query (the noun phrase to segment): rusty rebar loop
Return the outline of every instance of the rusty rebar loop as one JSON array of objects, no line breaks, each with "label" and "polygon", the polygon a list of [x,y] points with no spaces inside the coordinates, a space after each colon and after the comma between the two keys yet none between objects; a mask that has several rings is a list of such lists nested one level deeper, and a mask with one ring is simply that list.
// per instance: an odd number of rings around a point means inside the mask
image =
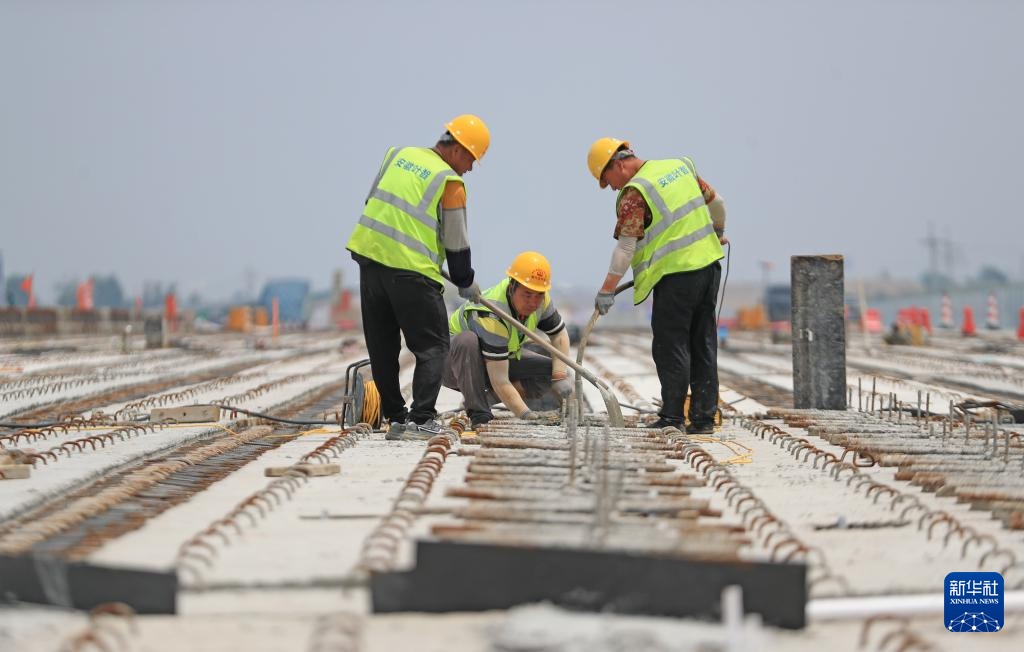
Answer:
[{"label": "rusty rebar loop", "polygon": [[759,509],[764,513],[768,511],[767,508],[759,498],[754,498],[754,503],[741,512],[739,512],[741,518],[741,522],[747,527],[746,521],[747,515],[754,510]]},{"label": "rusty rebar loop", "polygon": [[858,643],[858,648],[865,648],[868,644],[871,629],[875,623],[886,621],[900,623],[899,629],[906,630],[910,624],[906,617],[889,615],[874,615],[866,618],[862,626]]},{"label": "rusty rebar loop", "polygon": [[896,492],[894,496],[890,502],[890,511],[894,511],[897,504],[904,500],[908,500],[914,498],[910,495],[905,493],[900,492]]},{"label": "rusty rebar loop", "polygon": [[236,534],[240,536],[244,533],[240,525],[236,522],[235,518],[236,514],[232,513],[214,522],[214,526],[218,527],[225,526],[223,527],[229,526],[234,528]]},{"label": "rusty rebar loop", "polygon": [[217,556],[217,549],[211,544],[204,539],[204,535],[200,533],[187,540],[182,544],[182,548],[200,548],[209,551],[211,554],[211,559]]},{"label": "rusty rebar loop", "polygon": [[938,525],[942,523],[948,523],[947,527],[948,529],[947,534],[955,529],[959,529],[961,524],[948,514],[942,514],[937,518],[930,521],[926,534],[926,538],[931,541],[933,529]]},{"label": "rusty rebar loop", "polygon": [[874,478],[865,474],[859,474],[856,480],[856,484],[853,488],[853,493],[859,493],[860,489],[866,484],[873,486],[871,487],[880,486],[884,486],[875,481]]},{"label": "rusty rebar loop", "polygon": [[927,507],[917,498],[913,496],[910,496],[910,499],[914,501],[912,504],[904,508],[900,515],[900,520],[906,520],[908,514],[910,510],[917,509],[927,512],[929,511]]},{"label": "rusty rebar loop", "polygon": [[743,504],[748,501],[757,501],[759,500],[752,492],[748,492],[747,495],[739,499],[734,506],[734,509],[738,512]]},{"label": "rusty rebar loop", "polygon": [[798,550],[803,547],[803,544],[794,536],[790,533],[787,533],[787,536],[773,546],[771,550],[770,557],[773,562],[776,561],[776,558],[779,551],[788,545],[795,544]]},{"label": "rusty rebar loop", "polygon": [[813,463],[812,468],[817,469],[819,460],[824,457],[826,458],[822,465],[821,470],[825,473],[828,469],[828,465],[832,463],[838,463],[838,457],[832,453],[827,451],[820,451],[819,455],[816,455]]},{"label": "rusty rebar loop", "polygon": [[967,551],[971,543],[976,543],[979,547],[986,541],[991,542],[992,546],[990,550],[998,547],[998,542],[995,537],[990,534],[980,534],[975,533],[965,539],[961,551],[961,559],[966,559]]},{"label": "rusty rebar loop", "polygon": [[793,450],[796,445],[811,445],[809,441],[805,438],[798,437],[794,437],[785,443],[785,447],[788,452],[793,453]]},{"label": "rusty rebar loop", "polygon": [[979,569],[983,567],[986,561],[991,555],[993,559],[1001,557],[1009,557],[1010,563],[1005,568],[1011,567],[1017,563],[1016,555],[1010,550],[996,546],[980,557],[978,567]]},{"label": "rusty rebar loop", "polygon": [[[834,480],[839,481],[841,474],[843,470],[849,470],[854,478],[855,476],[860,474],[856,467],[848,463],[839,461],[829,473],[833,478]],[[847,481],[847,486],[849,486],[850,478]]]},{"label": "rusty rebar loop", "polygon": [[[817,468],[817,459],[825,453],[825,451],[813,445],[808,444],[808,445],[798,452],[797,459],[806,464],[810,459],[812,455],[816,458],[812,468]],[[803,453],[803,458],[798,456]]]},{"label": "rusty rebar loop", "polygon": [[250,506],[256,508],[261,518],[265,518],[266,514],[263,506],[258,501],[258,496],[254,495],[244,500],[241,504],[243,511],[247,511]]},{"label": "rusty rebar loop", "polygon": [[792,534],[787,525],[780,521],[773,521],[779,524],[779,527],[766,535],[762,544],[765,548],[771,544],[771,540],[778,534],[782,534],[792,538]]},{"label": "rusty rebar loop", "polygon": [[[769,511],[765,507],[765,511],[752,519],[748,529],[755,532],[756,536],[760,537],[761,530],[765,524],[773,521],[777,521],[776,517]],[[759,524],[758,523],[764,519],[764,521]]]},{"label": "rusty rebar loop", "polygon": [[200,561],[207,569],[211,569],[214,564],[213,560],[195,551],[193,546],[190,545],[186,542],[182,547],[183,549],[179,551],[176,565],[180,566],[182,560],[191,559]]},{"label": "rusty rebar loop", "polygon": [[962,540],[968,540],[977,534],[976,530],[972,527],[958,524],[956,528],[949,528],[946,534],[943,538],[943,548],[948,547],[950,540],[954,534],[958,534]]},{"label": "rusty rebar loop", "polygon": [[727,498],[727,503],[730,507],[734,507],[733,502],[734,499],[739,497],[742,495],[753,498],[754,494],[749,488],[745,487],[740,487],[740,491],[739,491],[730,498]]},{"label": "rusty rebar loop", "polygon": [[891,495],[897,495],[901,493],[886,485],[876,483],[871,487],[869,488],[866,495],[870,496],[872,491],[877,490],[873,499],[873,503],[877,504],[880,496],[885,492]]},{"label": "rusty rebar loop", "polygon": [[732,492],[737,491],[742,491],[746,488],[737,483],[732,486],[725,492],[724,496],[727,501],[731,498]]}]

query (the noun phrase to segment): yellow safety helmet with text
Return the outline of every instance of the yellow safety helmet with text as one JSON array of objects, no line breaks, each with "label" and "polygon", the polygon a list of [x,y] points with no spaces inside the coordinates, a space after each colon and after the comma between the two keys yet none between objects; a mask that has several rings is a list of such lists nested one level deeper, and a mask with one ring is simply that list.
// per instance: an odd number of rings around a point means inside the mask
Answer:
[{"label": "yellow safety helmet with text", "polygon": [[588,155],[588,166],[592,174],[599,183],[601,188],[605,188],[607,184],[601,180],[602,173],[616,151],[623,147],[630,148],[630,142],[609,137],[605,137],[597,140],[591,145]]},{"label": "yellow safety helmet with text", "polygon": [[550,265],[546,257],[537,252],[527,251],[517,255],[507,270],[507,276],[529,289],[539,292],[547,292],[550,288]]},{"label": "yellow safety helmet with text", "polygon": [[476,161],[480,161],[488,149],[490,142],[490,132],[483,120],[477,116],[470,114],[463,114],[454,118],[445,125],[448,132],[452,134],[456,141],[468,150],[473,156]]}]

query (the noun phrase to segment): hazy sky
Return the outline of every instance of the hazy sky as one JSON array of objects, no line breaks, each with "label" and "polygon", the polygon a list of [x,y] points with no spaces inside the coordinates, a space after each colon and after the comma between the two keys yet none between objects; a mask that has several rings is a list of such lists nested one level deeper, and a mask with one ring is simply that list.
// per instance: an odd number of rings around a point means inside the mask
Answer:
[{"label": "hazy sky", "polygon": [[1024,144],[1024,2],[997,1],[615,2],[217,2],[1,1],[0,7],[0,243],[7,273],[34,271],[44,298],[60,279],[115,272],[133,295],[145,279],[177,281],[181,289],[220,298],[245,285],[247,267],[258,283],[271,276],[305,276],[324,289],[336,267],[354,284],[357,270],[344,248],[380,159],[389,145],[432,145],[447,119],[464,112],[478,113],[492,128],[492,149],[467,179],[471,242],[480,282],[492,284],[517,252],[535,248],[550,257],[555,282],[598,288],[611,253],[614,193],[600,190],[584,164],[589,143],[604,134],[629,139],[643,159],[687,155],[727,200],[733,278],[759,279],[759,261],[773,261],[777,278],[787,277],[792,254],[843,253],[849,276],[916,275],[928,262],[921,242],[929,221],[954,241],[960,279],[993,262],[1018,277],[1024,268],[1019,190]]}]

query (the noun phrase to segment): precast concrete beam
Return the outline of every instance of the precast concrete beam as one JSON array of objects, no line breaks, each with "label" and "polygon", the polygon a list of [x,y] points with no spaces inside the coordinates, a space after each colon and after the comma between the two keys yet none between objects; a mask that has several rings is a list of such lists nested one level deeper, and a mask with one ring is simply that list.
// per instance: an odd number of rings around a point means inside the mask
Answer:
[{"label": "precast concrete beam", "polygon": [[795,408],[809,408],[835,410],[845,410],[847,406],[845,322],[844,309],[844,264],[842,255],[791,256],[793,391]]}]

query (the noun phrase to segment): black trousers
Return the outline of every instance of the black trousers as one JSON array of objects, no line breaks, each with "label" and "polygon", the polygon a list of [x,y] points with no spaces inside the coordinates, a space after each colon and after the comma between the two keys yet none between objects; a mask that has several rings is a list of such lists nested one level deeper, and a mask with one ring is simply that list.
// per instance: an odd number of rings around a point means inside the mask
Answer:
[{"label": "black trousers", "polygon": [[[388,421],[404,421],[408,417],[418,424],[436,416],[435,408],[449,347],[447,315],[442,296],[443,289],[441,285],[415,272],[391,268],[367,261],[360,263],[361,310],[364,334],[374,380],[381,397],[382,416]],[[404,336],[406,344],[416,359],[413,381],[413,397],[411,408],[407,411],[399,380],[400,334]]]},{"label": "black trousers", "polygon": [[709,266],[695,271],[666,275],[656,285],[653,291],[654,299],[651,324],[653,333],[652,352],[661,386],[662,409],[658,414],[666,420],[682,423],[684,402],[689,388],[692,395],[688,418],[695,427],[711,426],[716,411],[719,388],[717,366],[717,328],[715,312],[721,272],[721,265],[716,262]]}]

